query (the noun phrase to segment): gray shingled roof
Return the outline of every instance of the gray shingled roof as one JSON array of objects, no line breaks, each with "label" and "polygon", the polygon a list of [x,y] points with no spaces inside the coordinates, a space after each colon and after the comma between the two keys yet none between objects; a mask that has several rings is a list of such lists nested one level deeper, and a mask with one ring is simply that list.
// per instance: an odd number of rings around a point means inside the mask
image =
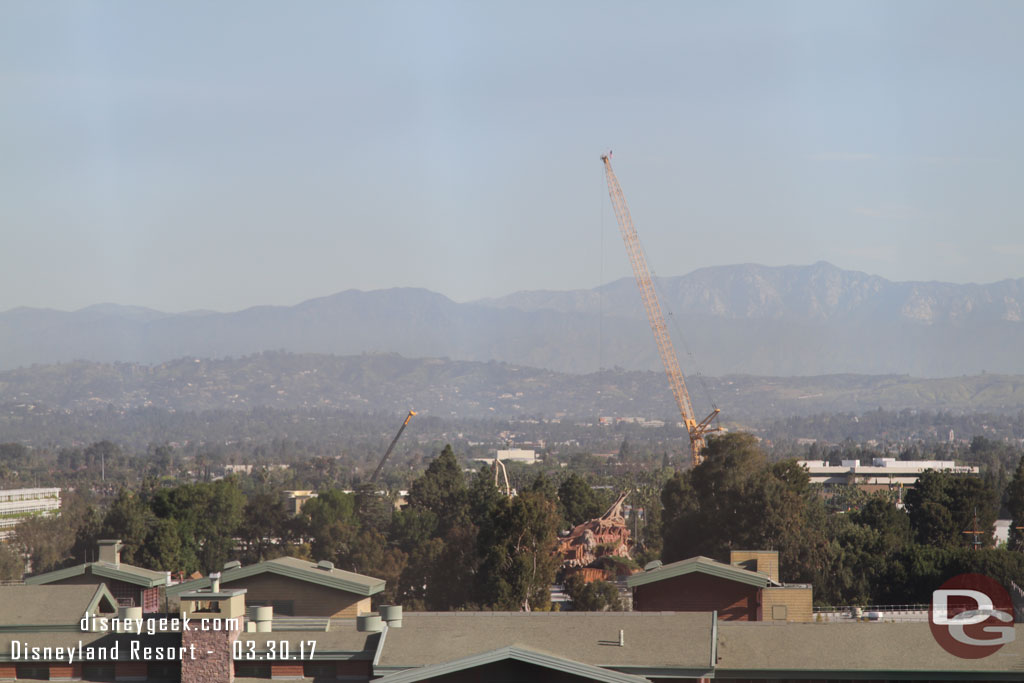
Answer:
[{"label": "gray shingled roof", "polygon": [[0,586],[0,630],[31,630],[38,627],[68,626],[77,629],[79,622],[85,614],[117,614],[117,601],[105,585],[26,585]]},{"label": "gray shingled roof", "polygon": [[[312,660],[332,660],[345,659],[368,660],[373,658],[380,637],[380,633],[362,632],[356,630],[355,620],[346,620],[346,624],[339,624],[337,620],[332,620],[331,631],[277,631],[270,633],[242,632],[237,639],[242,642],[244,651],[248,651],[248,642],[252,640],[256,654],[260,656],[270,651],[267,642],[274,641],[276,651],[281,652],[281,642],[288,641],[290,654],[297,656],[300,652],[300,641],[315,641]],[[307,643],[303,652],[308,659],[310,649]]]},{"label": "gray shingled roof", "polygon": [[[413,613],[405,612],[402,629],[387,629],[375,662],[375,672],[380,675],[415,667],[431,666],[462,659],[469,655],[491,652],[510,647],[541,652],[554,657],[639,675],[652,671],[670,669],[678,675],[689,674],[701,675],[711,670],[713,628],[712,613],[602,612],[528,613],[486,612]],[[619,646],[620,630],[623,634],[624,646]]]},{"label": "gray shingled roof", "polygon": [[697,556],[665,565],[659,566],[653,569],[629,576],[626,583],[630,588],[680,576],[691,573],[700,573],[763,588],[774,583],[768,575],[747,570],[740,567],[719,562],[703,556]]},{"label": "gray shingled roof", "polygon": [[392,673],[377,680],[381,683],[414,683],[486,665],[510,660],[557,671],[569,673],[586,679],[608,683],[649,683],[647,678],[618,672],[563,658],[535,650],[513,646],[474,655],[457,660],[429,666]]},{"label": "gray shingled roof", "polygon": [[1015,625],[1016,639],[994,654],[980,659],[963,659],[947,653],[936,642],[927,623],[843,623],[811,624],[723,621],[718,626],[718,663],[716,673],[730,677],[757,678],[766,672],[772,677],[820,678],[816,672],[829,672],[832,677],[839,672],[857,673],[852,678],[867,676],[895,679],[908,678],[908,673],[929,674],[931,678],[941,678],[943,673],[966,677],[972,673],[991,678],[999,672],[1017,680],[1024,679],[1024,625]]},{"label": "gray shingled roof", "polygon": [[11,657],[11,643],[16,640],[22,643],[22,647],[59,648],[78,647],[80,643],[87,648],[109,647],[117,643],[120,661],[130,661],[130,645],[133,640],[138,640],[146,647],[176,647],[181,645],[181,635],[177,633],[161,633],[141,636],[133,634],[110,633],[68,632],[19,632],[17,633],[0,633],[0,662],[13,661]]},{"label": "gray shingled roof", "polygon": [[[233,568],[223,571],[220,582],[222,586],[243,578],[264,573],[269,573],[304,581],[364,596],[368,596],[384,591],[385,580],[338,569],[326,569],[313,562],[291,557],[282,557],[252,565]],[[169,587],[166,592],[172,596],[179,595],[184,592],[208,588],[211,582],[208,576]]]}]

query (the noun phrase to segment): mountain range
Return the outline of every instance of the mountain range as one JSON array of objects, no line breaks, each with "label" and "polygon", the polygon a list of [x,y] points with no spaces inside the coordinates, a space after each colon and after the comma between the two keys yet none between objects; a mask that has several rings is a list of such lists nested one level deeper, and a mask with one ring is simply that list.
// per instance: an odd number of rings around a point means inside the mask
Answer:
[{"label": "mountain range", "polygon": [[[70,361],[158,363],[185,356],[204,358],[237,357],[269,350],[346,355],[375,352],[470,361],[496,361],[572,373],[594,372],[602,367],[653,371],[661,366],[635,283],[629,278],[588,290],[519,292],[505,297],[460,303],[426,289],[350,290],[288,306],[260,306],[229,313],[205,311],[171,314],[144,308],[103,304],[71,312],[21,307],[0,313],[0,369]],[[808,376],[837,373],[894,374],[936,378],[988,372],[1024,375],[1024,278],[980,285],[933,282],[896,282],[822,262],[807,266],[770,267],[750,264],[704,268],[683,276],[659,278],[658,290],[684,371],[720,375]]]}]

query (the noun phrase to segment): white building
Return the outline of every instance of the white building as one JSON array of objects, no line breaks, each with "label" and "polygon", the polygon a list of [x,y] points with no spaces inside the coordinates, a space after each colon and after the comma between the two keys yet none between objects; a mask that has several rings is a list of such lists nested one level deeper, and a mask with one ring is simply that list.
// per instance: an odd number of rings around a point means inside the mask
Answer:
[{"label": "white building", "polygon": [[0,491],[0,540],[4,540],[10,537],[13,533],[15,526],[26,518],[39,515],[48,516],[53,514],[60,509],[61,503],[60,495],[61,489],[57,488],[24,488]]},{"label": "white building", "polygon": [[[535,450],[517,449],[508,449],[506,450],[497,450],[495,456],[499,460],[506,462],[517,462],[527,464],[534,464],[538,462]],[[495,458],[475,458],[474,460],[479,462],[492,463]]]},{"label": "white building", "polygon": [[828,486],[841,485],[855,485],[874,489],[896,485],[911,486],[915,484],[920,474],[927,470],[946,472],[962,475],[977,475],[980,469],[975,466],[959,466],[953,461],[904,461],[893,458],[873,458],[871,465],[862,465],[859,460],[843,460],[839,466],[830,466],[827,461],[798,461],[809,473],[811,482]]}]

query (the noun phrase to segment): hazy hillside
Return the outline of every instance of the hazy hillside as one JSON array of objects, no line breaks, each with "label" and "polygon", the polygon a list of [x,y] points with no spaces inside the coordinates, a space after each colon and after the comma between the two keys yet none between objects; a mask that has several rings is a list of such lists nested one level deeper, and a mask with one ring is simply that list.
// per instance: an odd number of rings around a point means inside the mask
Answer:
[{"label": "hazy hillside", "polygon": [[[676,410],[663,373],[614,371],[577,375],[506,364],[407,358],[388,353],[345,357],[273,352],[236,359],[180,359],[155,366],[83,362],[34,367],[0,373],[0,414],[17,416],[43,411],[118,411],[146,408],[175,411],[248,410],[261,407],[403,413],[410,408],[438,417],[576,417],[590,419],[604,415],[677,419]],[[714,399],[727,421],[746,422],[808,414],[907,409],[1013,413],[1024,409],[1024,377],[990,375],[934,380],[897,376],[836,375],[801,378],[734,376],[690,381],[695,408],[703,414]]]},{"label": "hazy hillside", "polygon": [[[594,290],[562,292],[522,292],[501,298],[461,304],[424,289],[396,289],[365,292],[352,290],[286,307],[256,307],[233,313],[195,312],[170,315],[147,309],[105,305],[69,312],[22,308],[0,313],[0,369],[81,359],[108,362],[158,363],[189,355],[200,357],[238,356],[278,349],[303,353],[351,354],[388,351],[411,357],[445,357],[459,360],[498,361],[580,374],[606,368],[656,370],[660,365],[635,285],[627,278]],[[660,287],[666,308],[673,312],[672,333],[694,352],[691,359],[679,343],[683,371],[716,375],[737,374],[810,376],[836,373],[891,374],[937,377],[982,373],[1024,373],[1024,279],[977,286],[936,283],[897,283],[821,263],[810,266],[771,267],[744,265],[701,269],[685,276],[661,279]]]}]

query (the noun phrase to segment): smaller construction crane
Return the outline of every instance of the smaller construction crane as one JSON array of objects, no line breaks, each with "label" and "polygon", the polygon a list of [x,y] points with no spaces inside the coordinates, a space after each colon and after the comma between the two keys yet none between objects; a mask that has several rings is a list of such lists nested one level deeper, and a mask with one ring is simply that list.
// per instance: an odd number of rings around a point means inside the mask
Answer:
[{"label": "smaller construction crane", "polygon": [[[506,467],[499,457],[495,457],[493,468],[494,470],[494,483],[496,488],[508,498],[512,498],[514,494],[510,485]],[[499,478],[499,469],[504,481],[504,487],[503,489]]]},{"label": "smaller construction crane", "polygon": [[383,456],[368,482],[370,484],[375,483],[384,465],[394,448],[406,427],[409,423],[413,416],[418,414],[413,410],[409,410],[408,414]]}]

